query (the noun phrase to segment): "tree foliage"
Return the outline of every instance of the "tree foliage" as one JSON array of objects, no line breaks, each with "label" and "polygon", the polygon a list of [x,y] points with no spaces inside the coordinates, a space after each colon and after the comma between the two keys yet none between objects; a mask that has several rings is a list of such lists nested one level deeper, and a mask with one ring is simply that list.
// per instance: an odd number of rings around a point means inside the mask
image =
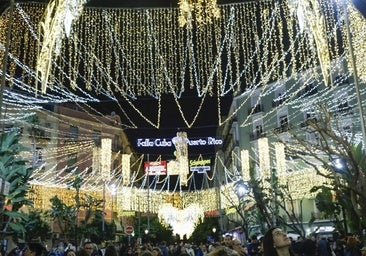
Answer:
[{"label": "tree foliage", "polygon": [[[366,209],[366,155],[361,142],[357,142],[356,131],[352,125],[345,126],[344,121],[344,114],[337,111],[331,113],[326,104],[320,104],[316,109],[314,118],[307,120],[305,128],[299,128],[301,131],[295,128],[291,129],[291,134],[295,140],[291,143],[286,144],[287,150],[290,154],[295,155],[308,165],[316,170],[317,174],[326,178],[332,181],[331,189],[338,202],[345,210],[349,216],[358,216],[352,221],[359,221],[353,224],[355,231],[360,231],[365,223]],[[314,134],[317,140],[310,142],[303,136],[305,132]],[[335,161],[341,161],[345,166],[339,167]]]},{"label": "tree foliage", "polygon": [[22,240],[25,241],[32,241],[39,239],[42,241],[47,241],[51,236],[51,229],[47,221],[46,222],[47,217],[43,211],[39,210],[31,209],[31,210],[28,214],[27,212],[28,217],[26,220],[22,219],[19,224],[23,226],[25,230],[24,234],[20,233],[14,233],[13,236],[13,240],[16,241]]},{"label": "tree foliage", "polygon": [[18,211],[23,205],[33,206],[33,202],[26,197],[29,190],[29,181],[33,171],[33,168],[27,167],[26,162],[20,155],[21,152],[26,149],[19,143],[20,134],[18,130],[14,130],[0,135],[0,178],[4,181],[9,182],[9,193],[7,196],[1,195],[1,206],[5,205],[5,210],[0,210],[0,218],[2,221],[0,226],[2,229],[1,236],[10,235],[16,233],[24,234],[27,231],[23,225],[24,221],[28,221],[29,219],[26,213]]}]

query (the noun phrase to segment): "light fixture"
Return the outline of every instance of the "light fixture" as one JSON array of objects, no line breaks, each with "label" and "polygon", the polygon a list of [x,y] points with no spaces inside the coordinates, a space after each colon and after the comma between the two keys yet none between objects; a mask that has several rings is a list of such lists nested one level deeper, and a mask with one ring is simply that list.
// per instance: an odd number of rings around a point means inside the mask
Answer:
[{"label": "light fixture", "polygon": [[238,180],[234,185],[234,191],[238,198],[240,199],[244,197],[248,194],[250,190],[248,185],[243,182],[245,181],[241,180]]},{"label": "light fixture", "polygon": [[217,5],[217,0],[180,0],[179,3],[180,14],[179,17],[179,25],[182,27],[186,26],[188,29],[192,28],[193,19],[196,21],[198,25],[212,23],[214,19],[220,18],[220,11]]},{"label": "light fixture", "polygon": [[213,234],[214,233],[216,233],[216,228],[214,226],[212,229]]},{"label": "light fixture", "polygon": [[149,231],[150,230],[146,229],[144,231],[146,236],[147,234],[148,236]]},{"label": "light fixture", "polygon": [[338,156],[333,156],[332,158],[331,156],[331,161],[330,165],[334,172],[342,175],[346,174],[348,167],[347,169],[347,165],[345,161],[345,160]]}]

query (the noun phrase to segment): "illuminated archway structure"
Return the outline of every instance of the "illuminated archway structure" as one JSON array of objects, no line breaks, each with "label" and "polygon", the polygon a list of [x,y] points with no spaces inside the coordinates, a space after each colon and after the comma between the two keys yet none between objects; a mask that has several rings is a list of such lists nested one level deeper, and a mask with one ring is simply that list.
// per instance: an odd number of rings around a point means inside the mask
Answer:
[{"label": "illuminated archway structure", "polygon": [[[73,23],[72,32],[68,37],[62,39],[60,54],[51,58],[48,81],[49,85],[43,94],[37,93],[37,56],[42,37],[38,29],[39,23],[43,17],[46,5],[31,3],[16,3],[14,17],[16,23],[11,32],[11,43],[8,56],[9,63],[5,78],[7,87],[4,93],[4,103],[11,109],[32,111],[47,103],[75,102],[90,114],[101,114],[90,103],[101,103],[100,96],[118,104],[122,98],[135,112],[127,114],[121,106],[122,127],[138,128],[131,117],[138,113],[151,127],[160,128],[161,96],[167,94],[172,95],[187,127],[192,127],[201,110],[201,104],[195,110],[197,114],[189,121],[180,105],[180,100],[188,90],[194,91],[202,103],[209,97],[217,97],[218,103],[216,111],[219,125],[223,125],[239,111],[244,110],[239,107],[223,120],[220,101],[225,94],[239,95],[245,88],[266,86],[269,82],[288,78],[289,74],[303,73],[320,65],[322,70],[321,80],[328,81],[330,60],[347,56],[349,46],[345,37],[344,27],[341,19],[343,10],[339,1],[297,1],[293,0],[283,1],[270,0],[225,5],[219,6],[221,16],[208,24],[193,24],[190,28],[179,26],[179,10],[172,8],[148,9],[85,9],[78,20]],[[151,211],[157,213],[159,205],[169,202],[170,198],[177,198],[181,210],[192,202],[200,203],[205,213],[218,210],[215,189],[204,187],[190,191],[179,191],[179,185],[175,191],[151,190]],[[131,211],[147,211],[146,190],[122,183],[130,174],[126,163],[123,172],[124,177],[115,177],[120,184],[117,204],[126,208],[118,209],[121,213]],[[57,174],[52,180],[40,177],[34,181],[36,206],[47,207],[48,195],[57,194],[70,202],[72,194],[61,175]],[[352,30],[358,32],[354,34],[353,43],[356,53],[357,70],[362,81],[366,81],[365,49],[365,20],[348,4]],[[141,96],[150,96],[156,100],[156,119],[148,118],[134,102]],[[78,175],[88,181],[83,188],[87,193],[100,191],[101,179],[96,174],[81,170]],[[3,13],[0,22],[0,57],[4,57],[4,49],[9,13]],[[3,122],[10,123],[24,118],[24,111],[15,111],[0,118]],[[231,191],[231,179],[222,191]],[[221,208],[228,208],[230,203],[223,200]],[[306,17],[298,17],[301,7]],[[131,176],[132,180],[147,178]],[[170,182],[168,178],[159,182]],[[124,155],[124,162],[130,158]]]}]

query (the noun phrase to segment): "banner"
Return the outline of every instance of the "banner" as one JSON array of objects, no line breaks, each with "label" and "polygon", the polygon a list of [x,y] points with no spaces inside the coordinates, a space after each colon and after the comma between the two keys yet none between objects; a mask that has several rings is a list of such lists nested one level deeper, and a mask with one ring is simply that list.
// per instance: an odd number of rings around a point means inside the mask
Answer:
[{"label": "banner", "polygon": [[147,175],[166,175],[167,173],[167,165],[166,161],[156,161],[154,162],[146,162],[144,163],[145,173]]}]

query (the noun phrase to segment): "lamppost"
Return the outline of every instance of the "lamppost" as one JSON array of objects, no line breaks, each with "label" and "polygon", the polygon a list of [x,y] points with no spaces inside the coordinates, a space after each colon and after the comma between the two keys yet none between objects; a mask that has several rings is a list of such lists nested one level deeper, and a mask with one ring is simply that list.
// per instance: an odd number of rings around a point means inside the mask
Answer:
[{"label": "lamppost", "polygon": [[146,228],[144,231],[146,238],[146,242],[149,242],[149,236],[148,238],[149,232],[149,228]]},{"label": "lamppost", "polygon": [[[234,192],[238,198],[239,200],[239,205],[241,205],[242,204],[245,197],[249,194],[250,190],[249,186],[241,179],[237,181],[236,181],[234,185]],[[246,227],[245,229],[245,233],[246,239],[248,235],[248,231]],[[244,218],[241,212],[240,215]]]},{"label": "lamppost", "polygon": [[240,179],[241,180],[236,181],[234,185],[234,191],[240,202],[245,196],[247,196],[248,195],[250,191],[249,187],[244,181]]},{"label": "lamppost", "polygon": [[111,187],[111,193],[110,191],[111,195],[111,216],[113,222],[114,220],[114,203],[115,197],[117,193],[117,189],[115,184],[112,184]]},{"label": "lamppost", "polygon": [[[346,162],[341,158],[337,156],[331,158],[331,164],[330,164],[334,173],[334,177],[336,182],[337,187],[338,186],[340,182],[339,177],[338,175],[342,176],[340,177],[346,178],[347,170],[348,169],[347,166]],[[347,218],[345,210],[343,204],[338,204],[341,206],[343,221],[344,229],[346,235],[348,233]]]},{"label": "lamppost", "polygon": [[212,238],[213,242],[215,242],[216,234],[216,227],[214,227],[212,228],[213,236],[213,240]]}]

